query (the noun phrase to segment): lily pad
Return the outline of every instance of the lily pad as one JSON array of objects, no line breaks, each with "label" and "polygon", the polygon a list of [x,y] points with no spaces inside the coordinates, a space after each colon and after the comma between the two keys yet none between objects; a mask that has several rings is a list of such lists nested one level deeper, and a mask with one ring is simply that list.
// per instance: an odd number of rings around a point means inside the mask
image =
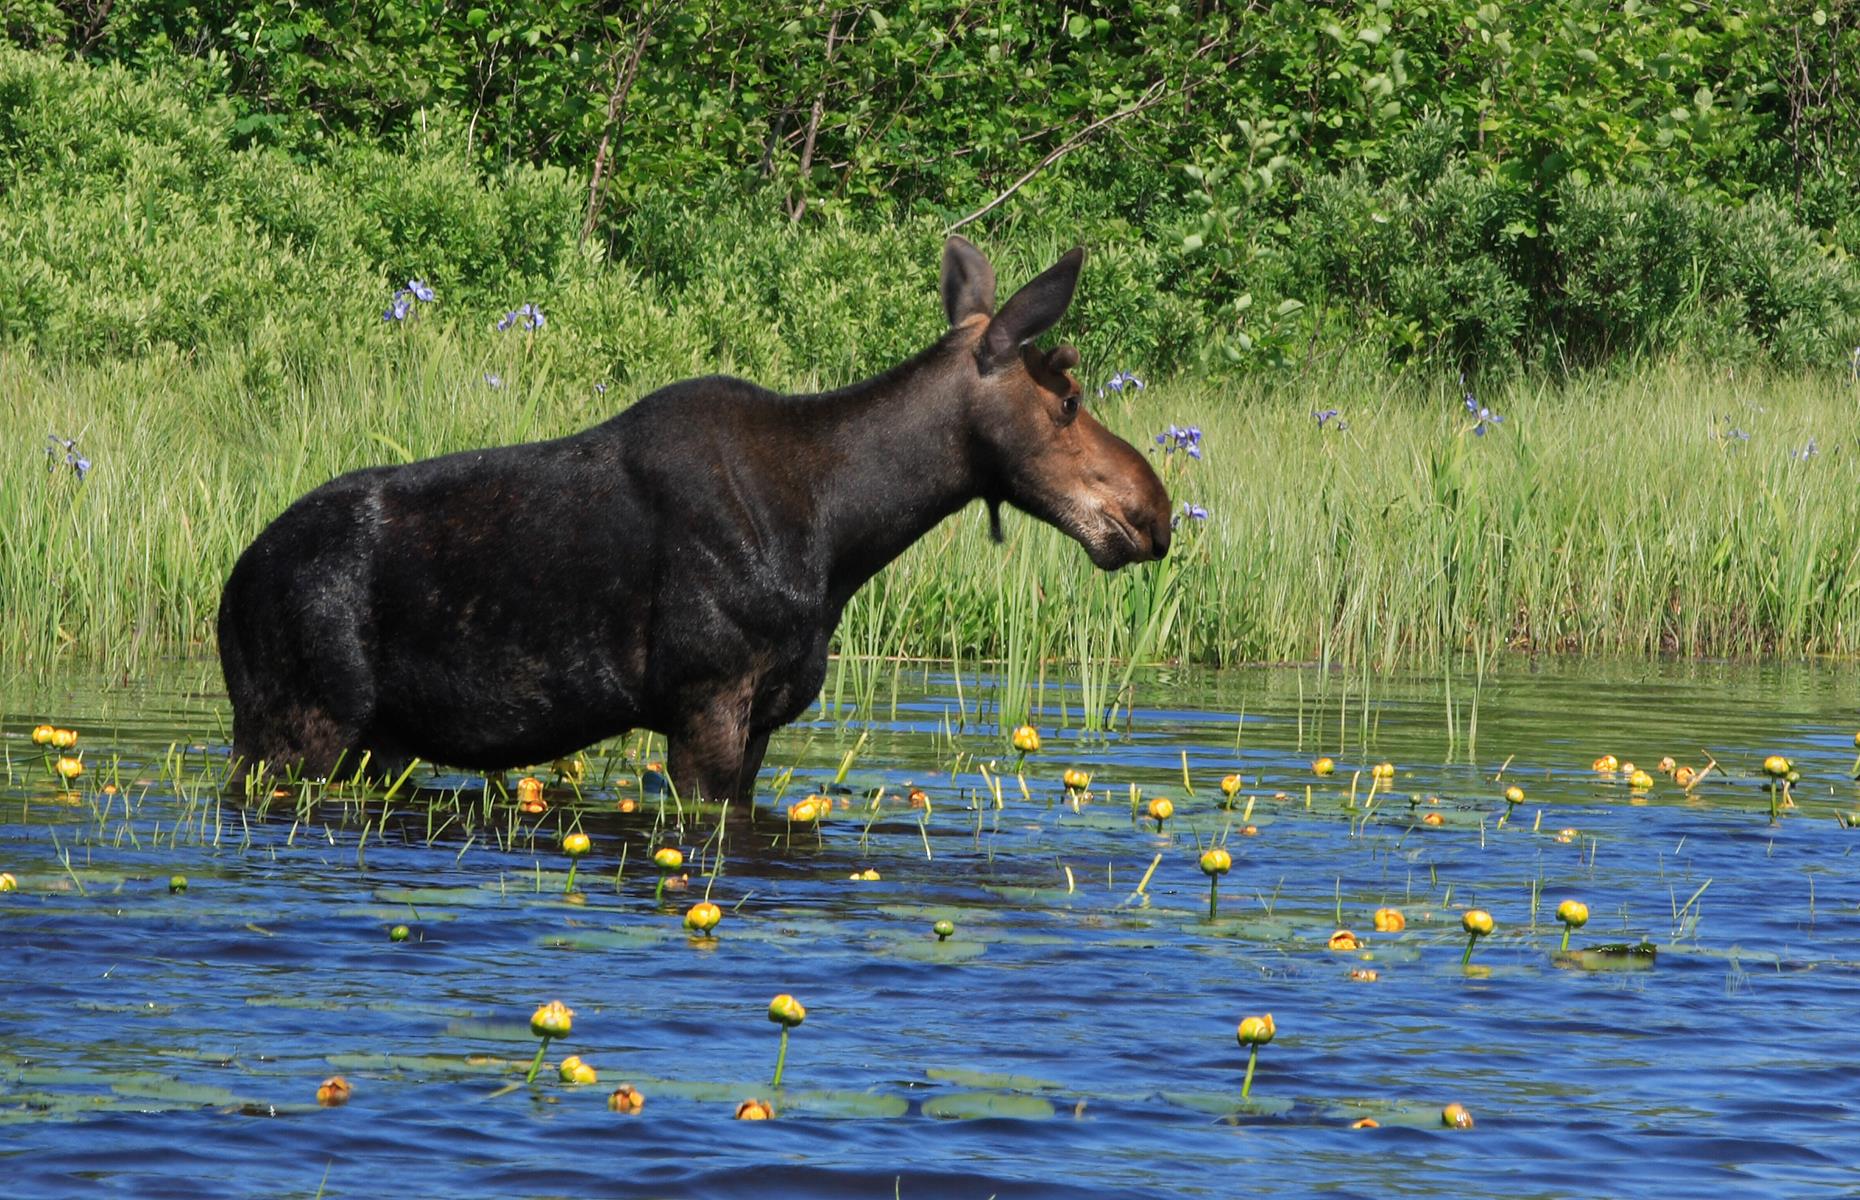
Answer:
[{"label": "lily pad", "polygon": [[946,941],[929,938],[895,942],[881,947],[883,953],[912,961],[939,963],[957,963],[981,957],[988,947],[984,942],[951,939]]},{"label": "lily pad", "polygon": [[505,1059],[488,1056],[432,1055],[405,1055],[374,1053],[344,1053],[326,1056],[326,1062],[337,1071],[409,1074],[426,1078],[504,1073],[514,1067],[523,1065],[517,1058]]},{"label": "lily pad", "polygon": [[981,1071],[964,1068],[945,1068],[933,1067],[925,1071],[926,1078],[933,1081],[951,1083],[964,1088],[1022,1092],[1063,1090],[1060,1084],[1031,1076]]},{"label": "lily pad", "polygon": [[628,926],[602,930],[580,930],[547,934],[538,939],[538,944],[547,948],[584,951],[604,951],[637,949],[659,946],[672,936],[672,929],[653,926]]},{"label": "lily pad", "polygon": [[1557,967],[1595,972],[1651,970],[1655,964],[1656,947],[1649,943],[1609,945],[1557,952],[1552,955],[1552,962]]},{"label": "lily pad", "polygon": [[1230,1091],[1218,1093],[1162,1092],[1161,1098],[1171,1105],[1219,1117],[1281,1117],[1293,1110],[1295,1104],[1289,1099],[1278,1097],[1252,1097],[1242,1101],[1236,1088]]},{"label": "lily pad", "polygon": [[1001,1119],[1044,1120],[1051,1119],[1057,1114],[1053,1104],[1045,1098],[1011,1093],[974,1091],[952,1093],[930,1098],[923,1103],[921,1111],[925,1116],[949,1119]]}]

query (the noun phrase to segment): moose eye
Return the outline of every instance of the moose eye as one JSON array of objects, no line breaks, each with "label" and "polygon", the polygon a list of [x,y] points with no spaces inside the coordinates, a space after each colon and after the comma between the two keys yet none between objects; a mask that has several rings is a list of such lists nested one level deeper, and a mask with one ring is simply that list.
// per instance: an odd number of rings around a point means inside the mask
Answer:
[{"label": "moose eye", "polygon": [[1077,394],[1065,396],[1062,400],[1062,413],[1067,418],[1071,418],[1077,414],[1080,404],[1080,399]]}]

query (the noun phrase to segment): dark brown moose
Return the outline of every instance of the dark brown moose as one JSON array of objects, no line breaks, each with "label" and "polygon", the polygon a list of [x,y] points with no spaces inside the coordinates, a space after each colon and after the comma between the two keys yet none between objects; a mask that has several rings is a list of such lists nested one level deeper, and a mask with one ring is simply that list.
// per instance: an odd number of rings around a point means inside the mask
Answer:
[{"label": "dark brown moose", "polygon": [[[1085,255],[1075,248],[995,310],[995,271],[978,249],[959,236],[946,243],[940,284],[949,331],[923,353],[868,380],[827,394],[788,397],[727,376],[665,386],[604,423],[570,437],[351,472],[292,503],[240,556],[224,589],[217,633],[233,713],[234,757],[252,774],[294,770],[315,778],[368,761],[371,774],[396,775],[414,758],[491,771],[553,759],[633,727],[667,736],[669,776],[682,794],[740,801],[751,797],[770,733],[807,709],[824,683],[829,639],[855,590],[938,523],[974,500],[1010,504],[1066,532],[1105,570],[1163,556],[1171,538],[1169,496],[1144,457],[1083,409],[1071,345],[1041,351],[1032,342],[1065,314]],[[569,569],[540,575],[524,565],[540,557]]]}]

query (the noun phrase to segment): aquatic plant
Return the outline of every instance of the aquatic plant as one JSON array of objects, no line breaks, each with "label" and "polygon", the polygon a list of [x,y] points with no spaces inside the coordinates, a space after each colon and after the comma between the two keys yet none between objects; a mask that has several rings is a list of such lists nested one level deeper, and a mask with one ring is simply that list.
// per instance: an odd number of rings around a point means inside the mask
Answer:
[{"label": "aquatic plant", "polygon": [[1320,777],[1328,777],[1335,773],[1336,767],[1334,759],[1328,756],[1322,756],[1312,762],[1311,767],[1313,773]]},{"label": "aquatic plant", "polygon": [[771,1104],[762,1100],[753,1098],[741,1102],[735,1112],[735,1120],[770,1120],[775,1118],[775,1110]]},{"label": "aquatic plant", "polygon": [[1331,934],[1327,943],[1327,949],[1336,952],[1353,952],[1362,948],[1362,942],[1354,932],[1348,929],[1338,929]]},{"label": "aquatic plant", "polygon": [[631,1116],[640,1112],[645,1101],[644,1095],[631,1084],[623,1083],[618,1086],[610,1093],[607,1103],[610,1110]]},{"label": "aquatic plant", "polygon": [[1086,772],[1077,768],[1067,768],[1062,775],[1062,784],[1067,791],[1076,794],[1084,793],[1088,790],[1092,777]]},{"label": "aquatic plant", "polygon": [[569,1055],[559,1065],[558,1075],[561,1082],[573,1085],[583,1085],[592,1084],[598,1081],[598,1075],[596,1069],[576,1055]]},{"label": "aquatic plant", "polygon": [[1174,815],[1174,804],[1170,799],[1163,797],[1155,797],[1148,801],[1146,812],[1149,818],[1155,822],[1156,829],[1159,834],[1163,831],[1164,823]]},{"label": "aquatic plant", "polygon": [[18,891],[18,880],[11,872],[0,872],[0,893],[12,893]]},{"label": "aquatic plant", "polygon": [[1770,824],[1779,823],[1780,810],[1784,805],[1788,790],[1796,777],[1793,766],[1789,759],[1782,755],[1772,754],[1764,759],[1763,770],[1769,779],[1770,810],[1769,814]]},{"label": "aquatic plant", "polygon": [[189,888],[189,882],[187,876],[180,874],[173,874],[168,883],[168,889],[171,895],[185,894]]},{"label": "aquatic plant", "polygon": [[551,1039],[567,1037],[572,1031],[574,1012],[558,1000],[540,1005],[533,1013],[530,1022],[531,1033],[541,1040],[525,1079],[525,1083],[533,1083],[542,1063]]},{"label": "aquatic plant", "polygon": [[325,1079],[318,1087],[315,1098],[319,1105],[325,1107],[338,1107],[347,1103],[353,1094],[352,1086],[343,1076],[337,1075]]},{"label": "aquatic plant", "polygon": [[945,941],[954,934],[956,927],[953,921],[946,918],[935,921],[932,929],[939,942]]},{"label": "aquatic plant", "polygon": [[1577,900],[1567,899],[1558,904],[1556,911],[1556,917],[1564,926],[1559,952],[1567,952],[1572,931],[1586,925],[1589,918],[1589,911],[1587,905]]},{"label": "aquatic plant", "polygon": [[570,868],[564,887],[564,893],[572,892],[579,859],[591,851],[591,840],[585,832],[575,831],[564,836],[561,845],[563,851],[570,859]]},{"label": "aquatic plant", "polygon": [[1242,1101],[1249,1099],[1260,1047],[1271,1042],[1276,1035],[1276,1027],[1272,1014],[1268,1013],[1261,1016],[1248,1016],[1240,1022],[1237,1029],[1237,1041],[1248,1050],[1248,1062],[1243,1083]]},{"label": "aquatic plant", "polygon": [[1448,1128],[1463,1130],[1473,1128],[1475,1123],[1472,1116],[1465,1106],[1459,1103],[1450,1103],[1443,1108],[1441,1116],[1441,1123]]},{"label": "aquatic plant", "polygon": [[658,873],[658,877],[655,889],[655,905],[662,904],[667,878],[682,867],[684,863],[684,857],[681,851],[675,847],[662,847],[654,852],[652,860]]},{"label": "aquatic plant", "polygon": [[1200,869],[1209,879],[1209,894],[1208,919],[1211,924],[1217,919],[1218,889],[1220,877],[1228,873],[1232,867],[1231,853],[1222,847],[1216,846],[1203,851],[1199,857],[1198,864]]},{"label": "aquatic plant", "polygon": [[701,901],[689,907],[683,919],[684,928],[701,937],[711,937],[722,918],[722,912],[719,906],[708,901]]},{"label": "aquatic plant", "polygon": [[389,929],[389,940],[394,943],[402,943],[408,940],[411,935],[410,927],[404,924],[396,924]]},{"label": "aquatic plant", "polygon": [[1391,907],[1382,907],[1375,910],[1372,920],[1375,931],[1386,933],[1405,931],[1405,917],[1401,910]]},{"label": "aquatic plant", "polygon": [[1468,942],[1462,958],[1462,966],[1468,965],[1477,941],[1480,937],[1488,936],[1494,931],[1495,923],[1489,911],[1475,908],[1467,910],[1462,917],[1462,926],[1468,935]]},{"label": "aquatic plant", "polygon": [[785,1064],[790,1030],[802,1024],[806,1018],[806,1009],[791,994],[783,993],[776,996],[771,1000],[767,1015],[769,1020],[780,1027],[780,1040],[777,1060],[771,1087],[780,1089]]}]

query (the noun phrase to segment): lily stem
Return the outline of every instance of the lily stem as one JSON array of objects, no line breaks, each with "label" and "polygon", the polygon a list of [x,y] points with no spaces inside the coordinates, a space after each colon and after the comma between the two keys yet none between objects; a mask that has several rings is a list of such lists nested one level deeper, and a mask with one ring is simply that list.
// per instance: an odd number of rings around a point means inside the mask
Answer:
[{"label": "lily stem", "polygon": [[1477,941],[1477,935],[1470,935],[1467,946],[1462,958],[1462,967],[1468,965]]},{"label": "lily stem", "polygon": [[550,1039],[546,1034],[541,1039],[538,1049],[526,1076],[526,1084],[533,1084],[543,1062]]},{"label": "lily stem", "polygon": [[1243,1101],[1249,1099],[1251,1085],[1253,1081],[1258,1055],[1258,1048],[1256,1045],[1250,1048],[1249,1059],[1243,1083],[1242,1096]]},{"label": "lily stem", "polygon": [[789,1032],[787,1027],[783,1026],[781,1030],[777,1062],[771,1086],[773,1088],[780,1088],[788,1045]]}]

